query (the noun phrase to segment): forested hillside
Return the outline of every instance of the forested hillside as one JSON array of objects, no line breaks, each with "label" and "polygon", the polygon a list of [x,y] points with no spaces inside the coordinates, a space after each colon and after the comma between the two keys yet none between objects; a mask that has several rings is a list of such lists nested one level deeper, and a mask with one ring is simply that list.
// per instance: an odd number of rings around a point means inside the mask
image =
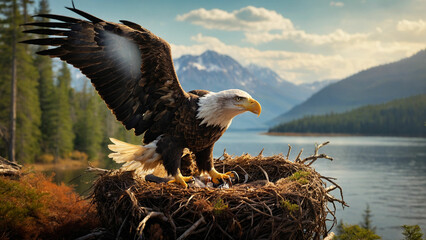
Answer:
[{"label": "forested hillside", "polygon": [[340,133],[351,134],[374,135],[407,136],[426,136],[426,95],[423,94],[407,98],[395,100],[384,104],[366,106],[345,113],[335,114],[330,114],[319,116],[311,116],[279,125],[270,129],[269,132],[283,132],[306,133]]},{"label": "forested hillside", "polygon": [[426,50],[422,50],[412,56],[399,61],[370,68],[360,72],[324,88],[299,105],[296,106],[289,111],[276,118],[273,123],[277,124],[290,121],[296,119],[309,115],[321,115],[333,112],[338,113],[348,111],[363,106],[371,104],[379,104],[398,99],[426,93]]},{"label": "forested hillside", "polygon": [[[73,155],[87,154],[90,159],[98,158],[100,153],[107,150],[108,138],[112,136],[131,142],[137,142],[139,138],[135,137],[131,131],[126,131],[111,113],[89,83],[78,92],[71,87],[71,75],[67,64],[62,64],[57,72],[55,72],[50,58],[36,55],[35,52],[41,49],[17,43],[25,39],[22,31],[30,29],[19,25],[31,20],[30,16],[36,14],[32,12],[28,13],[26,9],[32,9],[32,1],[2,0],[0,6],[0,156],[8,157],[8,150],[10,139],[10,128],[12,61],[16,59],[17,96],[16,101],[16,160],[20,163],[45,162],[60,158],[67,158]],[[48,0],[42,0],[36,8],[36,13],[49,13]],[[13,54],[13,45],[16,45],[16,54]]]}]

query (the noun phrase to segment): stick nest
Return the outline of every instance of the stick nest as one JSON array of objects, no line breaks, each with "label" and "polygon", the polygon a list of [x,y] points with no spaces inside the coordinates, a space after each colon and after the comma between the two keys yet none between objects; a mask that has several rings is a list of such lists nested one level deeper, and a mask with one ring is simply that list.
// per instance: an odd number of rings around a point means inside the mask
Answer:
[{"label": "stick nest", "polygon": [[[129,239],[320,239],[326,236],[336,221],[335,217],[336,203],[344,204],[342,190],[331,178],[322,176],[309,166],[319,158],[333,159],[323,154],[318,154],[318,149],[327,143],[316,146],[315,154],[305,159],[300,159],[301,151],[293,162],[288,159],[291,146],[287,155],[263,156],[262,152],[257,156],[244,155],[235,157],[225,154],[214,162],[216,170],[235,171],[240,175],[240,181],[228,189],[208,188],[183,188],[174,184],[148,182],[141,178],[135,177],[133,172],[114,171],[103,173],[94,184],[93,200],[97,207],[99,216],[105,228],[118,238]],[[334,197],[329,193],[338,188],[339,199]],[[325,225],[327,221],[331,221],[329,228]]]}]

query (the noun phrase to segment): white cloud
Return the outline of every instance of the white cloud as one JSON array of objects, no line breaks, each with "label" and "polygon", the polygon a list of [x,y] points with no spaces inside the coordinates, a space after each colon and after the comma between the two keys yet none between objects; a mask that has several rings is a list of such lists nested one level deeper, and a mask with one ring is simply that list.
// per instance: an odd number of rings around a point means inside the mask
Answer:
[{"label": "white cloud", "polygon": [[422,19],[412,21],[404,19],[400,20],[388,20],[383,22],[378,26],[376,26],[376,29],[369,34],[368,41],[379,41],[383,43],[389,43],[412,44],[421,44],[426,45],[425,38],[426,40],[426,21]]},{"label": "white cloud", "polygon": [[350,48],[344,48],[339,53],[329,55],[323,54],[268,50],[263,51],[252,47],[242,47],[234,45],[228,45],[214,37],[198,34],[190,38],[196,43],[190,46],[172,44],[173,57],[177,58],[185,54],[199,55],[207,50],[213,50],[223,54],[229,55],[244,65],[252,63],[262,66],[271,68],[284,78],[295,83],[309,82],[327,79],[341,79],[362,70],[381,64],[397,60],[411,55],[425,47],[425,45],[419,44],[382,43],[378,41],[365,41],[355,44]]},{"label": "white cloud", "polygon": [[[194,10],[182,15],[177,15],[177,20],[182,21],[187,21],[203,27],[207,29],[216,29],[230,31],[244,31],[247,41],[254,44],[266,43],[275,40],[290,40],[298,42],[303,42],[314,45],[330,44],[340,42],[350,42],[365,38],[368,35],[359,33],[351,34],[346,32],[341,29],[336,29],[334,32],[326,34],[312,34],[296,28],[290,19],[284,17],[275,11],[251,6],[230,12],[218,9],[207,10],[203,8]],[[281,33],[271,33],[272,30],[279,31]],[[332,3],[339,5],[339,2]]]},{"label": "white cloud", "polygon": [[337,2],[331,1],[330,4],[330,6],[339,7],[343,7],[344,5],[344,3],[342,2]]},{"label": "white cloud", "polygon": [[249,6],[230,12],[218,9],[207,10],[203,8],[194,10],[182,15],[178,15],[176,19],[179,21],[187,21],[197,25],[203,26],[204,28],[211,29],[217,29],[231,31],[261,31],[280,30],[284,29],[291,30],[295,29],[292,22],[275,11],[262,8],[257,8],[252,6]]},{"label": "white cloud", "polygon": [[426,33],[426,22],[421,19],[420,19],[417,21],[413,21],[405,20],[406,19],[399,21],[396,26],[396,29],[401,32],[410,32],[416,34],[421,34]]},{"label": "white cloud", "polygon": [[303,42],[308,43],[314,45],[318,45],[338,43],[346,43],[363,40],[367,38],[369,34],[364,34],[360,33],[350,34],[346,32],[341,29],[338,29],[331,33],[322,35],[318,34],[311,34],[301,30],[297,30],[288,32],[284,31],[281,33],[276,34],[272,34],[268,32],[260,33],[253,33],[249,32],[245,33],[246,39],[250,42],[256,44],[269,42],[275,40],[291,40],[297,42]]}]

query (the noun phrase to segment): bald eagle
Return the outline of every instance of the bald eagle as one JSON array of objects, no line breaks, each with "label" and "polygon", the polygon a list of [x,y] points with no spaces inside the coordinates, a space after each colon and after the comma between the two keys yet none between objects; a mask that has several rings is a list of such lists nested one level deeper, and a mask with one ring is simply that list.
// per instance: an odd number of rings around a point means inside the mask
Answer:
[{"label": "bald eagle", "polygon": [[55,47],[37,52],[37,54],[57,57],[79,69],[89,78],[99,94],[116,117],[128,130],[133,129],[136,135],[144,134],[143,145],[138,146],[111,139],[114,144],[109,146],[114,153],[109,155],[117,162],[123,163],[126,169],[152,169],[162,164],[169,175],[175,178],[171,181],[186,187],[192,177],[183,177],[180,171],[181,157],[188,150],[194,154],[197,167],[202,172],[209,173],[214,183],[229,179],[232,173],[221,174],[214,169],[212,152],[215,143],[225,132],[236,115],[249,111],[257,115],[261,114],[261,105],[245,91],[234,89],[217,92],[202,90],[184,91],[179,82],[173,64],[170,45],[166,42],[138,24],[122,20],[118,23],[108,22],[75,8],[67,8],[87,19],[87,20],[52,14],[41,14],[36,16],[57,21],[52,22],[48,21],[32,22],[23,25],[42,27],[23,31],[27,33],[48,35],[52,37],[22,41],[27,44],[54,46]]}]

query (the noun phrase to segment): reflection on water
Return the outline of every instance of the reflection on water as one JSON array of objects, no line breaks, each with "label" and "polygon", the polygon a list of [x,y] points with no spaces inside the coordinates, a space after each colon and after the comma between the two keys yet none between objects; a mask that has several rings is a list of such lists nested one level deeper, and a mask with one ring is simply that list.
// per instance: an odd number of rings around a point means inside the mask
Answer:
[{"label": "reflection on water", "polygon": [[[373,223],[377,228],[377,233],[385,239],[403,239],[400,225],[419,225],[426,233],[426,138],[376,137],[342,137],[316,136],[312,137],[284,136],[271,136],[261,135],[256,132],[227,132],[216,144],[214,152],[215,157],[221,156],[225,147],[228,154],[240,155],[244,153],[256,155],[264,148],[264,155],[269,155],[287,152],[289,143],[292,147],[291,159],[295,158],[300,149],[305,149],[301,157],[306,157],[314,152],[314,144],[330,141],[330,144],[319,150],[334,158],[333,162],[323,159],[318,160],[314,165],[317,171],[326,176],[336,177],[338,183],[343,187],[345,200],[351,207],[343,209],[338,208],[337,217],[347,223],[356,224],[360,222],[367,203],[369,204],[373,215]],[[81,170],[56,171],[56,181],[74,185],[77,191],[82,194],[87,195],[96,174],[86,173]]]},{"label": "reflection on water", "polygon": [[84,196],[88,196],[90,193],[91,187],[97,175],[95,173],[91,173],[85,172],[85,169],[56,169],[44,172],[48,175],[54,173],[54,177],[53,179],[56,184],[64,183],[73,187],[80,195]]}]

